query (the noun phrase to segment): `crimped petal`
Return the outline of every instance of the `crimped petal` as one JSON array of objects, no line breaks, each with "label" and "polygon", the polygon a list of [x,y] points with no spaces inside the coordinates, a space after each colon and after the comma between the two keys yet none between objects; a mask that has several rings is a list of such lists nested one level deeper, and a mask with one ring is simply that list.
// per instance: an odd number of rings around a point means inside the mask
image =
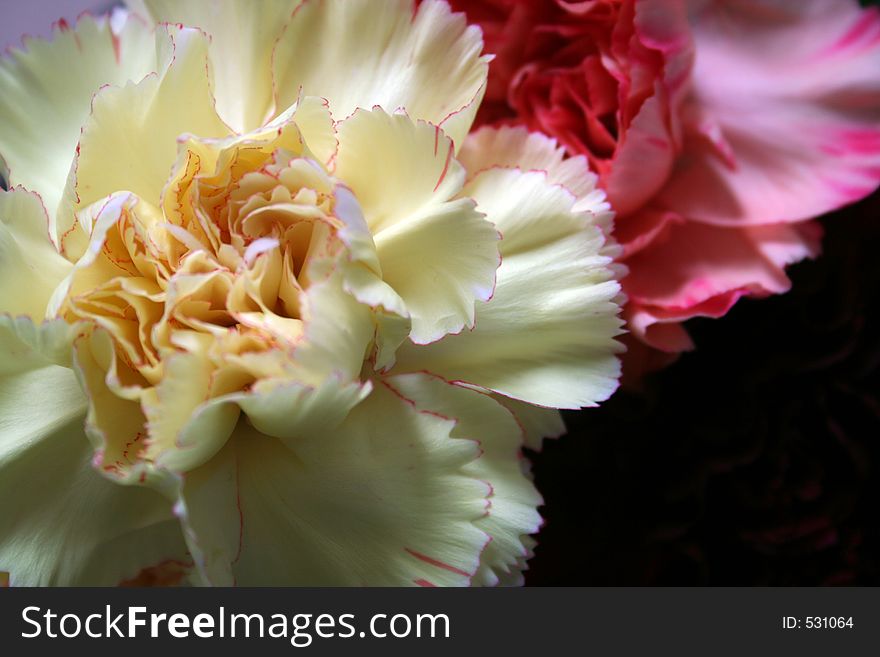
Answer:
[{"label": "crimped petal", "polygon": [[297,103],[293,118],[303,137],[309,149],[321,164],[327,165],[336,153],[338,145],[336,135],[336,128],[327,101],[318,97],[302,97]]},{"label": "crimped petal", "polygon": [[417,409],[380,384],[337,430],[304,438],[287,446],[241,422],[232,440],[214,460],[187,476],[178,508],[193,553],[205,583],[252,585],[461,585],[470,582],[489,537],[473,524],[486,513],[488,486],[468,473],[468,466],[480,453],[473,441],[449,438],[455,422]]},{"label": "crimped petal", "polygon": [[387,384],[413,403],[418,410],[442,415],[457,421],[451,436],[478,441],[482,453],[480,458],[468,464],[465,470],[473,476],[488,483],[492,489],[489,513],[474,524],[492,538],[481,556],[480,568],[471,582],[476,585],[496,585],[503,579],[521,571],[528,552],[524,539],[537,532],[542,522],[536,508],[544,502],[527,474],[527,463],[520,452],[521,428],[512,414],[490,396],[425,374],[412,374],[387,378]]},{"label": "crimped petal", "polygon": [[474,204],[468,198],[454,201],[398,224],[376,236],[376,243],[380,258],[384,279],[403,299],[412,319],[411,340],[418,344],[430,343],[474,325],[475,302],[489,300],[493,292],[496,270],[500,264],[497,245],[499,234],[474,208]]},{"label": "crimped petal", "polygon": [[588,201],[596,206],[604,201],[604,193],[596,187],[597,176],[589,171],[586,156],[566,157],[565,150],[553,139],[541,133],[532,132],[521,126],[506,126],[496,127],[484,126],[468,135],[457,157],[467,172],[469,181],[483,171],[493,168],[516,168],[526,171],[542,171],[546,173],[551,184],[561,184],[579,199],[589,196]]},{"label": "crimped petal", "polygon": [[498,262],[498,232],[475,208],[469,199],[451,199],[461,189],[464,173],[453,157],[453,145],[438,127],[423,122],[413,123],[405,114],[390,115],[378,108],[372,111],[359,111],[339,125],[339,149],[336,160],[336,175],[350,187],[357,198],[374,238],[384,281],[401,296],[412,319],[411,339],[418,344],[429,343],[473,325],[474,303],[491,298]]},{"label": "crimped petal", "polygon": [[374,236],[415,214],[447,201],[458,193],[464,184],[465,172],[454,156],[451,141],[439,127],[422,122],[416,122],[403,114],[390,114],[379,107],[372,110],[361,110],[338,124],[339,149],[335,163],[335,175],[352,189]]},{"label": "crimped petal", "polygon": [[461,193],[474,198],[479,207],[504,235],[501,246],[503,260],[497,274],[496,292],[490,302],[478,305],[475,328],[427,346],[404,345],[398,353],[398,362],[392,372],[428,370],[450,380],[462,381],[527,402],[557,408],[575,408],[594,405],[608,397],[615,390],[620,367],[615,355],[621,348],[614,338],[622,328],[615,299],[619,291],[607,256],[599,255],[606,241],[601,231],[592,224],[592,216],[571,211],[576,199],[562,187],[549,185],[544,173],[494,169],[479,174]]},{"label": "crimped petal", "polygon": [[[485,170],[495,168],[518,169],[525,171],[536,171],[545,173],[549,184],[562,186],[577,198],[572,210],[590,212],[593,216],[593,224],[601,228],[607,238],[600,254],[616,259],[620,254],[620,247],[612,238],[614,213],[603,190],[597,187],[598,178],[589,168],[588,159],[583,156],[567,157],[565,150],[555,140],[537,132],[530,132],[522,126],[509,126],[495,127],[485,126],[467,136],[458,157],[467,172],[468,182]],[[619,270],[618,279],[622,276],[623,270]]]},{"label": "crimped petal", "polygon": [[39,196],[18,187],[8,191],[0,190],[0,292],[0,313],[28,316],[38,322],[45,318],[48,303],[54,290],[72,268],[71,264],[60,255],[50,240],[48,233],[49,218]]},{"label": "crimped petal", "polygon": [[116,393],[125,392],[116,376],[118,360],[110,337],[104,330],[97,330],[79,337],[74,344],[74,369],[88,398],[85,431],[94,449],[93,465],[106,476],[126,484],[143,483],[156,484],[157,490],[167,484],[164,477],[152,473],[149,482],[143,469],[138,467],[141,453],[146,447],[145,417],[138,402]]},{"label": "crimped petal", "polygon": [[176,0],[129,0],[128,4],[138,12],[156,22],[181,23],[187,26],[199,28],[211,37],[210,54],[216,78],[217,111],[227,124],[238,132],[245,132],[263,125],[273,114],[274,104],[272,96],[272,51],[286,24],[300,0],[201,0],[195,3]]},{"label": "crimped petal", "polygon": [[457,145],[461,144],[470,127],[484,92],[487,75],[487,58],[480,56],[483,44],[479,27],[467,26],[463,15],[451,13],[447,3],[434,0],[422,1],[416,9],[413,0],[390,0],[386,2],[371,0],[307,0],[297,10],[277,45],[273,60],[277,108],[282,109],[294,103],[300,94],[326,97],[336,120],[345,119],[358,108],[371,108],[377,104],[390,113],[402,107],[414,118],[441,125]]},{"label": "crimped petal", "polygon": [[53,221],[74,159],[82,125],[88,117],[92,98],[103,84],[123,84],[130,80],[138,81],[155,68],[154,31],[143,22],[119,12],[113,18],[82,16],[72,29],[66,22],[58,22],[51,42],[33,38],[25,43],[25,50],[12,50],[9,56],[0,60],[0,161],[5,160],[10,170],[9,183],[21,185],[40,194]]},{"label": "crimped petal", "polygon": [[[207,57],[208,37],[197,30],[166,26],[155,37],[161,65],[159,74],[123,87],[105,87],[95,96],[91,115],[83,128],[77,163],[66,188],[60,218],[67,222],[59,226],[60,235],[72,228],[73,212],[121,190],[132,192],[146,201],[158,205],[162,191],[177,157],[177,138],[184,133],[192,133],[204,138],[227,136],[230,132],[215,112]],[[72,259],[78,257],[85,246],[83,238],[74,249],[68,242],[61,243],[62,251]]]},{"label": "crimped petal", "polygon": [[[87,402],[72,370],[48,364],[0,375],[0,570],[9,572],[11,585],[111,585],[137,574],[141,569],[167,559],[186,560],[186,552],[179,526],[171,514],[171,504],[151,490],[115,485],[100,475],[91,465],[93,451],[82,429]],[[5,339],[0,343],[1,361],[17,356]],[[55,332],[49,324],[18,333]],[[56,342],[55,337],[47,336],[35,342],[48,346]],[[51,347],[43,355],[51,359]]]},{"label": "crimped petal", "polygon": [[751,225],[811,218],[864,197],[880,185],[880,29],[880,9],[862,9],[855,0],[832,2],[825,0],[760,0],[729,7],[724,3],[691,0],[692,24],[698,55],[693,75],[698,114],[691,119],[691,132],[675,173],[659,197],[666,207],[692,219],[723,226]]}]

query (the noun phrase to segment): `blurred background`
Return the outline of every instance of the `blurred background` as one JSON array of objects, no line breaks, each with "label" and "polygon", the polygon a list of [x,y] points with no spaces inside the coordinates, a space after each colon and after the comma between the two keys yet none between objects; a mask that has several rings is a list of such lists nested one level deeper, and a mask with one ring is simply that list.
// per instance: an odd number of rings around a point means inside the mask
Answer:
[{"label": "blurred background", "polygon": [[19,46],[23,35],[38,37],[48,37],[51,33],[51,24],[61,18],[73,23],[79,14],[87,10],[100,10],[113,6],[114,2],[90,0],[0,0],[0,46],[3,50],[11,46]]},{"label": "blurred background", "polygon": [[[648,377],[640,390],[622,390],[600,408],[566,414],[569,435],[546,444],[541,454],[531,454],[538,486],[545,498],[545,524],[525,581],[531,585],[880,585],[880,228],[880,193],[825,219],[824,255],[791,267],[792,292],[760,301],[741,300],[723,320],[694,320],[687,325],[698,347],[667,369]],[[0,0],[0,46],[18,45],[22,34],[49,36],[52,22],[62,17],[72,23],[83,9],[109,7],[115,3],[84,0]]]}]

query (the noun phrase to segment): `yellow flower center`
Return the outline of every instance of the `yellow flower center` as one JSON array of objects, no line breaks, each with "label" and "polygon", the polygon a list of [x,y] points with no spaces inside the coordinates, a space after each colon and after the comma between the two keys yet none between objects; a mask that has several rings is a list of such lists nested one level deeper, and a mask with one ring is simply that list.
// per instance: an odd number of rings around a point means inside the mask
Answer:
[{"label": "yellow flower center", "polygon": [[160,454],[176,436],[155,439],[161,418],[151,416],[151,409],[161,407],[161,386],[168,385],[169,361],[181,354],[194,355],[205,386],[203,401],[250,390],[260,381],[279,380],[299,371],[294,353],[305,336],[309,319],[308,290],[333,275],[347,246],[342,238],[346,224],[335,215],[340,193],[354,198],[309,155],[293,123],[266,139],[232,137],[226,140],[183,139],[176,165],[157,206],[121,191],[79,216],[91,234],[91,256],[80,261],[57,312],[70,322],[86,321],[107,330],[115,357],[94,348],[95,361],[116,395],[141,403],[150,437],[135,445],[116,446],[118,454],[104,469],[121,469]]}]

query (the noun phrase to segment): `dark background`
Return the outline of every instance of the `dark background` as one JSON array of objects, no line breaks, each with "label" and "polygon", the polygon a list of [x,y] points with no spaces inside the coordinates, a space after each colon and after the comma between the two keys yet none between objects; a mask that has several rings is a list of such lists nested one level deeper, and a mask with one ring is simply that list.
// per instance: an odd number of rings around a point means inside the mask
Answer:
[{"label": "dark background", "polygon": [[566,414],[569,435],[546,443],[542,453],[532,454],[537,485],[545,498],[545,524],[525,581],[534,585],[880,585],[880,233],[880,192],[862,202],[822,219],[826,232],[822,257],[790,267],[793,290],[782,296],[740,302],[722,320],[691,320],[687,325],[698,347],[665,370],[647,377],[642,391],[622,390],[599,408]]}]

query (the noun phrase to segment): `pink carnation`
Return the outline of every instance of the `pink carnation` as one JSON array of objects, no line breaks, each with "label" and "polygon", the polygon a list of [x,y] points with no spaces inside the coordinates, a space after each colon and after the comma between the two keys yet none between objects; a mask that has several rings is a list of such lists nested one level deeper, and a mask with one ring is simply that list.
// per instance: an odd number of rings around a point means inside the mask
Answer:
[{"label": "pink carnation", "polygon": [[818,253],[822,228],[811,219],[867,196],[880,182],[880,11],[860,8],[856,0],[453,0],[452,4],[483,28],[488,52],[496,52],[480,123],[521,124],[554,137],[570,155],[586,155],[618,214],[615,231],[630,272],[624,283],[630,332],[650,347],[672,354],[693,346],[681,322],[695,316],[722,317],[741,296],[764,296],[789,290],[785,266]]}]

